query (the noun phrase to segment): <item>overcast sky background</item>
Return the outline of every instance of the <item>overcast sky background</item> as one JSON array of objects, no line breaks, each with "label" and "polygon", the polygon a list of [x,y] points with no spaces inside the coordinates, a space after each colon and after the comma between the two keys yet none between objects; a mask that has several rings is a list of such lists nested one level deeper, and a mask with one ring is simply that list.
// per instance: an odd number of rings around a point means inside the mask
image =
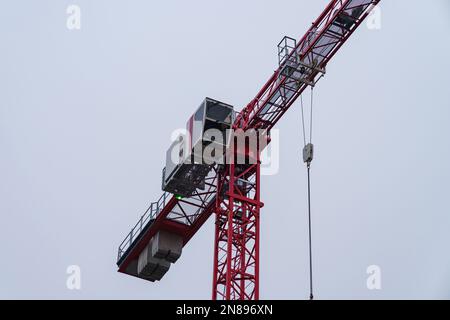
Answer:
[{"label": "overcast sky background", "polygon": [[[228,102],[240,109],[249,102],[277,66],[277,44],[285,34],[299,39],[324,8],[328,0],[228,1],[123,1],[109,0],[35,1],[3,1],[0,13],[0,298],[64,298],[210,299],[213,255],[213,223],[210,219],[184,250],[183,255],[160,283],[153,284],[117,273],[116,263],[117,247],[149,203],[160,197],[160,175],[172,131],[183,126],[205,95]],[[450,299],[450,59],[450,4],[449,0],[417,1],[382,1],[382,29],[376,31],[361,27],[328,66],[328,73],[316,88],[315,142],[317,153],[313,168],[313,214],[316,298],[361,299],[431,298]],[[306,174],[301,159],[300,111],[298,102],[280,122],[281,154],[279,175],[264,177],[262,183],[261,257],[261,299],[307,299],[308,293]],[[382,271],[382,291],[371,291],[366,288],[366,267],[379,264]],[[82,272],[82,291],[71,291],[66,288],[66,267],[79,264]],[[66,26],[68,4],[78,4],[82,11],[81,31],[69,31]]]}]

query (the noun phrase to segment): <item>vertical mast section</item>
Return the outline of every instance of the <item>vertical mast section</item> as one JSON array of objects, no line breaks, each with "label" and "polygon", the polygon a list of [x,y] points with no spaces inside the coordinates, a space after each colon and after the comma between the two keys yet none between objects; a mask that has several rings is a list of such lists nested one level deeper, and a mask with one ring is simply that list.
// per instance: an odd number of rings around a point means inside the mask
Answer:
[{"label": "vertical mast section", "polygon": [[[259,300],[259,238],[260,210],[262,206],[260,199],[260,165],[259,152],[257,152],[257,159],[253,160],[251,164],[236,164],[236,162],[222,166],[218,182],[216,202],[215,243],[213,283],[213,291],[212,296],[213,300],[221,299],[230,300]],[[238,158],[236,148],[233,148],[234,159]]]}]

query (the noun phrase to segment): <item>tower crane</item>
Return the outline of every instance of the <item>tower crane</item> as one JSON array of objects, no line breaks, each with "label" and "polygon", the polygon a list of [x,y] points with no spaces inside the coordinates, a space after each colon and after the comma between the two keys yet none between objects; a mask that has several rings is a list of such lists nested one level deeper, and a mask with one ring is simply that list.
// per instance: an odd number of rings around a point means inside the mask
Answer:
[{"label": "tower crane", "polygon": [[[231,105],[207,98],[187,124],[187,130],[190,134],[189,138],[180,137],[180,141],[174,143],[168,151],[167,158],[175,152],[181,158],[181,162],[175,163],[168,161],[163,171],[163,193],[159,200],[151,204],[120,245],[118,251],[117,263],[119,272],[150,281],[159,281],[180,256],[183,248],[213,214],[215,220],[214,261],[212,299],[239,300],[259,300],[260,211],[264,205],[260,197],[261,153],[270,141],[270,131],[308,87],[313,88],[326,72],[326,66],[334,56],[370,13],[380,0],[332,0],[299,41],[285,36],[278,46],[279,66],[255,97],[237,114]],[[257,150],[253,153],[246,148],[230,147],[230,136],[226,137],[223,144],[227,153],[232,160],[241,155],[254,160],[244,164],[227,161],[219,165],[213,161],[207,164],[187,161],[195,157],[194,146],[200,143],[202,151],[206,144],[219,143],[213,139],[194,141],[194,137],[208,128],[246,131],[255,130],[264,131],[267,143],[258,143]],[[312,146],[305,149],[305,162],[311,161]]]}]

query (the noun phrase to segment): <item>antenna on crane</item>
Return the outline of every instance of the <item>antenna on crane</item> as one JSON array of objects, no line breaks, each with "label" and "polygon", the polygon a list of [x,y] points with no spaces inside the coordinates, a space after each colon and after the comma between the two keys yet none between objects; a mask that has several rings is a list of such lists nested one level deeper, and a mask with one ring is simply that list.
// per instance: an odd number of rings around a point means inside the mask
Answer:
[{"label": "antenna on crane", "polygon": [[307,143],[306,131],[304,109],[303,98],[301,95],[301,112],[302,118],[303,138],[304,142],[303,157],[304,164],[305,162],[307,166],[308,196],[308,225],[309,247],[309,266],[310,288],[310,300],[314,300],[313,285],[313,268],[312,245],[312,230],[311,207],[311,179],[310,174],[311,164],[313,160],[314,156],[314,145],[312,144],[313,122],[313,115],[314,89],[311,85],[310,119],[310,124],[309,143]]}]

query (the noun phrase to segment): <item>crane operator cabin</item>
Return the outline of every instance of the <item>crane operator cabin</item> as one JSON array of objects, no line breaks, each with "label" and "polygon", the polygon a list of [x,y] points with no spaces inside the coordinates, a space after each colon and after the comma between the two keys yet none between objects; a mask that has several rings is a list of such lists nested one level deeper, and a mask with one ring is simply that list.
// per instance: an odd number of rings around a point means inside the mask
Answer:
[{"label": "crane operator cabin", "polygon": [[[166,164],[162,174],[162,190],[169,192],[181,198],[190,197],[197,189],[204,190],[205,186],[205,179],[215,162],[215,157],[224,154],[230,140],[232,127],[234,120],[234,115],[233,106],[208,98],[206,98],[197,110],[188,121],[185,134],[180,134],[168,150],[166,154]],[[215,154],[215,150],[221,150],[220,154]],[[209,150],[213,152],[204,152]]]}]

